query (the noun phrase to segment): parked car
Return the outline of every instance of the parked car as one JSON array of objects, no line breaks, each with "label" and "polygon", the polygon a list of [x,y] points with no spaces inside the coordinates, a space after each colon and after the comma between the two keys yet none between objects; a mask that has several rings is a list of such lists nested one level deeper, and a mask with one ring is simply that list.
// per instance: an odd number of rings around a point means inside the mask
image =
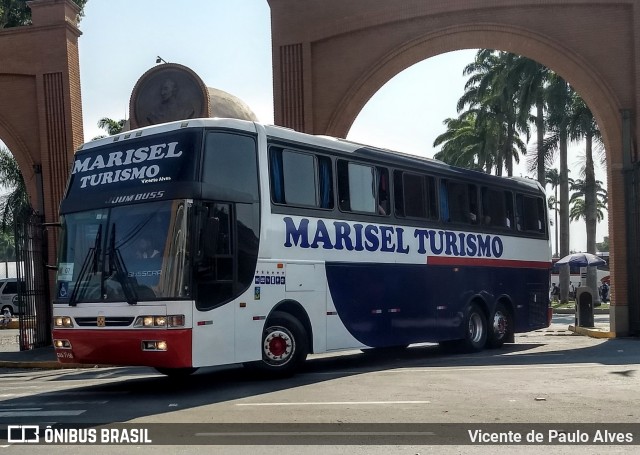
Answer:
[{"label": "parked car", "polygon": [[[11,314],[13,315],[21,313],[18,302],[18,282],[17,278],[7,278],[3,279],[0,279],[0,312],[4,312],[4,308],[8,308]],[[21,281],[22,288],[21,291],[25,291],[24,281]]]}]

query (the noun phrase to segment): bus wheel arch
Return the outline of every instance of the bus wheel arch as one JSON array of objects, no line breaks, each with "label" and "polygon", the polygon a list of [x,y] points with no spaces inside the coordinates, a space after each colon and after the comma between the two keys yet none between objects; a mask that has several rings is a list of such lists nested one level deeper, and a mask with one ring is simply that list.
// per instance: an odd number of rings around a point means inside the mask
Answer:
[{"label": "bus wheel arch", "polygon": [[505,343],[515,341],[514,336],[514,323],[513,308],[511,302],[507,299],[502,298],[497,301],[492,315],[489,320],[487,343],[487,348],[500,348]]},{"label": "bus wheel arch", "polygon": [[288,376],[294,373],[305,360],[309,352],[309,336],[308,331],[301,319],[301,313],[294,314],[290,311],[284,311],[287,306],[277,306],[270,314],[266,320],[261,338],[261,346],[262,360],[251,364],[270,376]]},{"label": "bus wheel arch", "polygon": [[306,311],[300,303],[294,300],[283,300],[272,309],[267,319],[271,318],[274,313],[279,312],[289,314],[300,322],[305,330],[307,337],[307,345],[310,353],[314,352],[313,347],[313,333],[311,323],[308,315]]}]

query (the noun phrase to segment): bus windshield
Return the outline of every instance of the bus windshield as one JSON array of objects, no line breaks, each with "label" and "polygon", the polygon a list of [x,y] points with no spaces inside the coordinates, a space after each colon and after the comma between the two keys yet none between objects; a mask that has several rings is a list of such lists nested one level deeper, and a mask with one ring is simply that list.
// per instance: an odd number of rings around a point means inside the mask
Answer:
[{"label": "bus windshield", "polygon": [[186,199],[120,206],[67,214],[62,217],[62,222],[56,290],[57,301],[74,305],[79,302],[126,302],[133,304],[144,301],[172,298],[188,298],[190,289],[187,272],[188,247],[187,232],[190,204]]}]

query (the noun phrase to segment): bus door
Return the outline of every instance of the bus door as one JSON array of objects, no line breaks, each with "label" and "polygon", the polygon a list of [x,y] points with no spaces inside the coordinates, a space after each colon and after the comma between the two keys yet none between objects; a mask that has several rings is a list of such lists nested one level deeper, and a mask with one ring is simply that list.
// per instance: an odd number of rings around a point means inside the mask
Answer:
[{"label": "bus door", "polygon": [[199,243],[196,257],[194,261],[194,292],[196,309],[194,315],[194,363],[196,358],[207,358],[203,363],[235,363],[236,341],[236,318],[235,311],[238,299],[250,290],[256,265],[258,245],[257,228],[257,215],[252,204],[209,202],[202,205],[196,225],[198,231],[194,237]]}]

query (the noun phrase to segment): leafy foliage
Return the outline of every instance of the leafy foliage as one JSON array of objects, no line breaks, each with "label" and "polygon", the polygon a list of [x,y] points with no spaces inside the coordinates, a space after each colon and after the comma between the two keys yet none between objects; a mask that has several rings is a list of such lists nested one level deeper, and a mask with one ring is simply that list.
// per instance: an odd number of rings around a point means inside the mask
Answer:
[{"label": "leafy foliage", "polygon": [[[118,134],[123,131],[124,126],[127,120],[122,119],[118,121],[114,120],[110,118],[104,117],[98,121],[98,127],[105,130],[109,135],[113,135]],[[92,140],[99,139],[107,136],[103,135],[100,135],[93,138]]]},{"label": "leafy foliage", "polygon": [[0,232],[13,234],[15,221],[22,213],[31,211],[31,207],[24,180],[17,163],[11,153],[5,148],[0,148],[0,179],[4,184],[8,192],[0,197]]},{"label": "leafy foliage", "polygon": [[[31,10],[27,4],[27,0],[0,0],[0,29],[5,28],[27,25],[31,25]],[[84,7],[88,0],[73,0],[80,8],[79,18],[83,16]]]}]

